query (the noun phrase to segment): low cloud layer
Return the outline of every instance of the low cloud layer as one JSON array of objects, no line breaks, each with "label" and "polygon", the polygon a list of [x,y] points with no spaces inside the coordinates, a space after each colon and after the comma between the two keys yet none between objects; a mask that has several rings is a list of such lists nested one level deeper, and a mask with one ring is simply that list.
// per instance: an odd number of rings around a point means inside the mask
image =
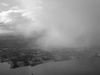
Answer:
[{"label": "low cloud layer", "polygon": [[[17,18],[15,17],[13,18],[17,20],[12,24],[16,25],[14,30],[18,33],[28,38],[33,38],[34,41],[34,38],[38,38],[37,39],[35,43],[37,46],[43,49],[47,49],[46,50],[54,48],[56,49],[61,48],[84,48],[100,46],[99,43],[100,45],[100,28],[99,30],[100,26],[100,8],[99,10],[100,5],[100,1],[96,0],[95,1],[91,0],[86,1],[75,0],[77,1],[71,0],[73,1],[65,0],[62,1],[58,0],[49,0],[51,1],[45,0],[22,0],[24,1],[17,0],[18,3],[20,7],[20,9],[23,10],[23,12],[21,11],[21,17]],[[16,9],[16,10],[20,10],[18,9]],[[15,12],[15,8],[14,10]],[[13,14],[12,16],[14,16]]]}]

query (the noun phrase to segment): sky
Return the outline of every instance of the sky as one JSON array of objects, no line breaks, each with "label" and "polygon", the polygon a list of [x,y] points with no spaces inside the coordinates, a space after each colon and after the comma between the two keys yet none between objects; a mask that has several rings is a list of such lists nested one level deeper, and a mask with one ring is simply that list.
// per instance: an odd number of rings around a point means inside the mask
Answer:
[{"label": "sky", "polygon": [[14,1],[16,0],[0,0],[0,12],[5,11],[3,10],[8,10],[8,9],[17,5],[18,4]]},{"label": "sky", "polygon": [[[34,21],[36,16],[38,15],[38,11],[39,13],[41,8],[39,5],[39,2],[36,0],[33,1],[31,0],[20,0],[22,1],[18,0],[9,0],[11,1],[5,0],[4,2],[4,0],[0,2],[0,7],[1,5],[0,9],[1,13],[0,14],[0,22],[1,26],[9,26],[7,27],[15,30],[13,31],[19,31],[15,29],[27,30],[26,29],[26,27],[24,27],[26,24],[25,23],[29,23],[28,24]],[[31,4],[31,1],[33,2]],[[24,26],[22,25],[24,24]],[[29,27],[28,25],[27,27]]]},{"label": "sky", "polygon": [[100,24],[99,18],[100,20],[100,1],[98,0],[76,0],[77,1],[71,0],[1,0],[0,3],[0,26],[1,34],[7,33],[11,33],[20,34],[27,38],[32,37],[34,38],[35,36],[38,40],[37,39],[36,44],[40,47],[44,49],[61,48],[83,48],[95,46],[99,46],[100,42],[99,36],[100,34],[99,32]]}]

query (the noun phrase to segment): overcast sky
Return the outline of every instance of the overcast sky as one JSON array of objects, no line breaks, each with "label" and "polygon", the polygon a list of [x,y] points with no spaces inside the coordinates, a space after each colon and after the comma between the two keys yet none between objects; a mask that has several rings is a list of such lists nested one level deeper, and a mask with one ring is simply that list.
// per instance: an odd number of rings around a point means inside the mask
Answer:
[{"label": "overcast sky", "polygon": [[33,32],[35,31],[36,32],[44,35],[36,42],[39,44],[40,44],[44,43],[43,47],[78,47],[89,46],[92,44],[98,45],[99,41],[100,33],[99,35],[100,29],[99,31],[100,25],[99,26],[100,22],[100,1],[98,0],[60,0],[0,0],[0,17],[0,22],[4,23],[4,25],[7,25],[11,28],[18,33],[21,33],[25,35],[26,36],[34,36]]}]

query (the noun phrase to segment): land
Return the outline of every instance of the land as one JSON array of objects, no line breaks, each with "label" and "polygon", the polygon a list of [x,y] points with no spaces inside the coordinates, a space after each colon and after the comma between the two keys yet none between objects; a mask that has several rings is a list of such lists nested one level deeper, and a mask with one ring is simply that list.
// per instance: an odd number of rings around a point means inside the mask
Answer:
[{"label": "land", "polygon": [[[20,67],[29,66],[34,66],[45,63],[55,61],[53,62],[58,61],[64,60],[67,59],[65,60],[69,59],[68,56],[64,57],[62,56],[64,55],[59,56],[59,55],[60,54],[55,51],[50,51],[42,50],[38,48],[35,48],[35,46],[32,48],[30,48],[31,37],[30,39],[23,38],[22,36],[7,35],[3,35],[1,36],[0,37],[0,61],[1,63],[6,62],[9,64],[10,64],[10,68],[13,69]],[[33,39],[32,42],[34,42]]]},{"label": "land", "polygon": [[21,49],[22,48],[18,49],[14,48],[10,49],[8,48],[4,48],[0,50],[0,61],[1,63],[6,62],[9,64],[10,64],[10,69],[13,69],[21,67],[30,66],[34,66],[45,63],[50,62],[64,61],[74,59],[86,58],[91,57],[100,57],[99,52],[98,54],[98,50],[94,52],[93,51],[89,52],[91,51],[87,51],[81,52],[83,53],[72,51],[74,52],[70,51],[47,51],[36,49],[25,49],[27,48],[23,49],[25,48]]},{"label": "land", "polygon": [[19,37],[16,38],[11,36],[1,36],[0,39],[0,61],[1,63],[6,62],[9,64],[10,64],[10,69],[13,69],[21,67],[30,66],[34,66],[45,63],[50,62],[64,61],[74,59],[86,58],[91,57],[100,57],[100,48],[91,48],[87,50],[88,49],[86,49],[82,51],[80,50],[81,51],[72,50],[72,49],[54,50],[49,51],[43,50],[36,48],[32,48],[28,47],[27,43],[28,44],[26,40]]},{"label": "land", "polygon": [[4,50],[6,49],[0,51],[0,61],[1,63],[6,62],[9,64],[10,64],[11,67],[10,68],[12,69],[25,66],[33,66],[44,63],[54,60],[53,55],[52,57],[52,53],[51,55],[50,53],[45,51],[45,52],[40,50],[34,49],[22,49],[18,50],[14,49],[6,50],[8,49]]}]

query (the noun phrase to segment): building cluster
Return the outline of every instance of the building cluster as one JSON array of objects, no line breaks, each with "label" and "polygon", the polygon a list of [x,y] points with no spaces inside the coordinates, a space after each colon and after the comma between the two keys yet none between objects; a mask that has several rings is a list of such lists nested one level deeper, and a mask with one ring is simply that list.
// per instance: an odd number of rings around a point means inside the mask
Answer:
[{"label": "building cluster", "polygon": [[54,59],[53,55],[49,52],[44,51],[35,49],[30,50],[24,49],[26,50],[11,50],[1,51],[0,54],[0,62],[3,62],[1,63],[6,62],[9,64],[10,64],[10,68],[12,69],[20,67],[29,66],[34,66],[39,64],[46,63],[46,62],[54,60]]}]

